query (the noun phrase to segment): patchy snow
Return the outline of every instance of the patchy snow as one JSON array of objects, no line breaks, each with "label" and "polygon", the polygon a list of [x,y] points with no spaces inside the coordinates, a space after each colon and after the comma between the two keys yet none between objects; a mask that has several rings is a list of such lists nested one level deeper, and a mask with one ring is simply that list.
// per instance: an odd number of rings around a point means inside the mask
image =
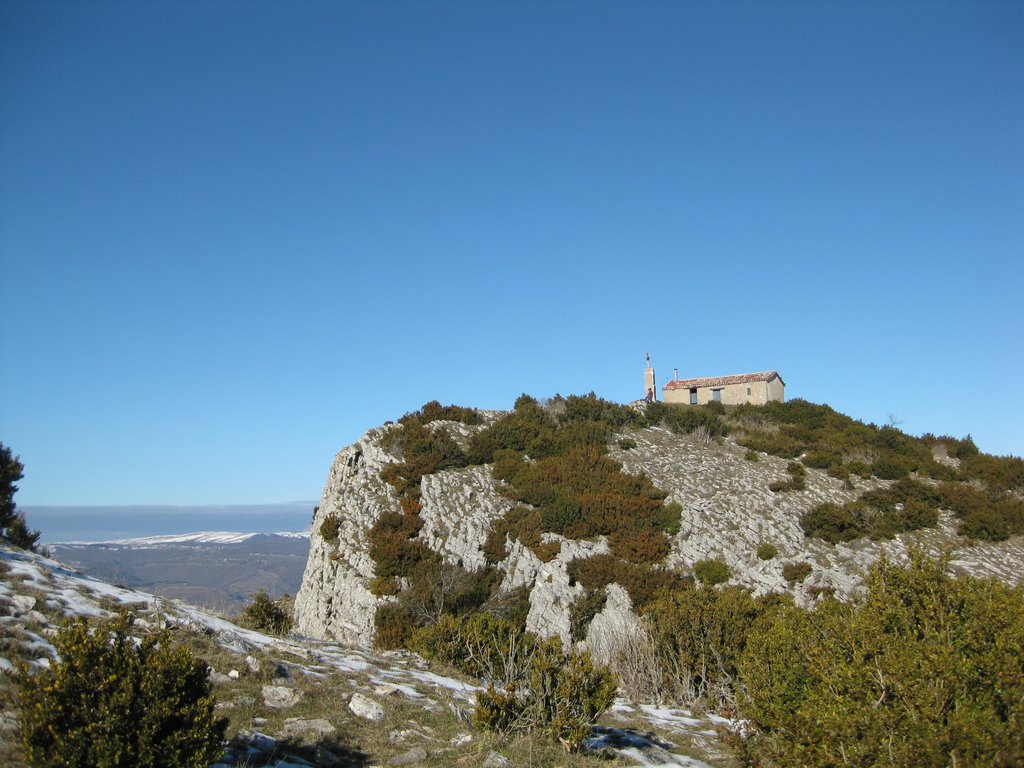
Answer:
[{"label": "patchy snow", "polygon": [[673,753],[667,753],[668,760],[661,759],[661,755],[658,756],[657,762],[652,762],[649,755],[640,749],[635,747],[626,748],[618,750],[619,754],[634,760],[641,766],[662,766],[666,765],[685,766],[688,768],[712,768],[709,764],[684,755]]},{"label": "patchy snow", "polygon": [[[277,637],[240,627],[207,611],[131,589],[120,588],[76,572],[49,557],[0,547],[0,558],[8,567],[4,580],[0,582],[0,605],[16,615],[0,616],[0,624],[20,626],[22,651],[33,657],[30,665],[39,669],[48,667],[57,653],[46,637],[60,622],[39,612],[41,603],[52,611],[65,616],[111,617],[123,605],[136,609],[138,626],[173,624],[209,635],[222,647],[243,656],[256,649],[266,652],[292,674],[320,678],[331,672],[360,676],[349,681],[356,691],[372,690],[382,696],[397,694],[434,706],[439,698],[448,698],[451,708],[456,700],[470,706],[481,687],[422,669],[422,659],[408,652],[379,655],[327,641],[314,641],[299,636]],[[595,728],[595,735],[585,743],[595,749],[611,749],[643,766],[685,766],[689,768],[710,768],[707,764],[673,752],[676,746],[653,735],[620,728]],[[616,701],[611,713],[636,718],[671,733],[712,737],[711,718],[699,719],[687,711],[651,706],[636,707],[621,699]],[[12,671],[14,665],[9,658],[0,658],[0,673]],[[300,765],[293,756],[275,765]],[[18,597],[30,588],[35,601]],[[712,722],[730,722],[717,717]]]},{"label": "patchy snow", "polygon": [[309,538],[310,530],[303,531],[283,531],[270,533],[221,531],[204,531],[181,534],[173,534],[124,538],[101,541],[80,541],[54,542],[54,544],[91,546],[118,546],[136,548],[148,548],[174,544],[233,544],[242,543],[257,536],[265,535],[296,539]]},{"label": "patchy snow", "polygon": [[650,721],[668,726],[700,727],[706,724],[704,720],[693,717],[691,713],[686,710],[676,709],[645,704],[638,707]]}]

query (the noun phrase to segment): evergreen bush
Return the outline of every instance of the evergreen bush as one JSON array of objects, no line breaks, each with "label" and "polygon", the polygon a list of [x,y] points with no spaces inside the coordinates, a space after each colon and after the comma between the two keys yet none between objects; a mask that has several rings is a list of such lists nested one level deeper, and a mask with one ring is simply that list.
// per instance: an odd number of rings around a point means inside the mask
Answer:
[{"label": "evergreen bush", "polygon": [[803,582],[811,573],[813,569],[812,565],[808,562],[804,561],[794,561],[783,564],[782,574],[786,581],[791,585],[799,582]]},{"label": "evergreen bush", "polygon": [[335,515],[329,515],[323,520],[319,529],[319,533],[324,540],[332,543],[337,542],[339,537],[340,525],[340,519]]},{"label": "evergreen bush", "polygon": [[18,696],[22,737],[29,764],[43,768],[113,768],[119,766],[151,766],[155,768],[206,768],[220,755],[227,721],[215,719],[207,666],[183,646],[172,646],[168,632],[137,639],[131,635],[133,619],[124,615],[109,625],[91,630],[83,618],[61,629],[54,641],[59,658],[50,667],[32,674],[24,667],[19,674],[21,689]]},{"label": "evergreen bush", "polygon": [[706,586],[714,586],[728,581],[731,576],[731,571],[726,563],[720,559],[706,559],[698,561],[694,565],[694,574],[697,580]]},{"label": "evergreen bush", "polygon": [[949,577],[946,560],[934,560],[912,550],[909,568],[896,565],[883,558],[870,569],[865,599],[852,605],[826,599],[813,612],[788,606],[750,635],[738,665],[741,688],[739,714],[750,725],[742,750],[747,765],[802,765],[811,767],[849,765],[926,766],[1014,766],[1024,764],[1024,591],[992,580]]},{"label": "evergreen bush", "polygon": [[289,612],[278,603],[271,599],[265,589],[261,589],[256,593],[252,595],[253,601],[244,608],[241,614],[241,623],[249,628],[277,635],[285,635],[291,630],[293,622]]}]

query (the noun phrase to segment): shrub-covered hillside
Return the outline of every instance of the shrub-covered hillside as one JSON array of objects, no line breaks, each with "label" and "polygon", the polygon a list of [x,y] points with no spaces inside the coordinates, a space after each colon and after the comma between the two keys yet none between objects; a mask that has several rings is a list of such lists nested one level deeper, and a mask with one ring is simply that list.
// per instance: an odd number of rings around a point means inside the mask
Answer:
[{"label": "shrub-covered hillside", "polygon": [[[484,699],[482,723],[497,730],[540,726],[560,738],[582,738],[584,722],[608,704],[609,673],[632,701],[670,703],[746,713],[757,733],[738,747],[751,761],[780,759],[798,749],[781,736],[780,708],[793,716],[825,686],[838,690],[831,679],[780,692],[773,686],[787,684],[757,666],[747,647],[765,648],[771,636],[843,615],[851,633],[861,615],[903,615],[884,585],[907,582],[949,592],[948,615],[981,594],[982,614],[1004,616],[1019,599],[1024,556],[1015,537],[1024,531],[1022,461],[982,455],[968,438],[912,437],[892,428],[863,424],[823,406],[800,401],[761,407],[676,407],[660,403],[620,405],[589,395],[537,400],[524,394],[511,411],[498,413],[432,403],[372,432],[336,457],[317,516],[306,576],[295,607],[300,632],[390,648],[408,648],[495,686]],[[894,726],[885,735],[904,741],[909,755],[917,738],[940,739],[933,755],[1016,755],[1011,736],[1017,715],[1012,701],[976,700],[996,737],[988,746],[959,738],[948,718],[904,697],[892,718],[913,717],[930,724],[918,734]],[[1013,623],[994,623],[960,645],[956,638],[936,639],[935,652],[979,665],[981,677],[1006,674],[1009,654],[975,658],[976,649],[1012,646]],[[888,635],[894,673],[913,679],[915,672],[898,667],[899,653],[917,654],[913,641],[936,630],[915,613]],[[587,689],[591,710],[565,726],[556,689]],[[531,670],[530,659],[565,655],[569,679]],[[844,710],[856,719],[864,691],[857,690]],[[968,576],[999,573],[1008,587]],[[533,698],[539,685],[553,696],[542,706]],[[814,649],[778,648],[779,658]],[[820,738],[848,738],[822,726]]]}]

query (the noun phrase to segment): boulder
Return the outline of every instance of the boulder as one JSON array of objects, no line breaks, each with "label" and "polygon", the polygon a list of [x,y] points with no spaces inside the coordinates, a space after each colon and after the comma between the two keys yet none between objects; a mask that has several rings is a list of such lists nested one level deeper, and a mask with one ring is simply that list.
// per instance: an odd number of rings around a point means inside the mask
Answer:
[{"label": "boulder", "polygon": [[357,716],[372,721],[378,721],[384,718],[385,714],[385,710],[383,706],[371,699],[359,693],[353,693],[349,702],[349,709]]}]

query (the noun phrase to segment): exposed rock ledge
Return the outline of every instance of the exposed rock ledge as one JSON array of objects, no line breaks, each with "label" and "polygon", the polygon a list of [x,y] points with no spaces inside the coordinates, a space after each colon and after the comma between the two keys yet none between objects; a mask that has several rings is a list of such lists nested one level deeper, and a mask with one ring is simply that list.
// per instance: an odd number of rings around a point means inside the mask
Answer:
[{"label": "exposed rock ledge", "polygon": [[[863,574],[884,548],[893,558],[905,558],[908,545],[915,542],[936,553],[947,547],[956,547],[952,564],[958,571],[1018,583],[1024,573],[1024,551],[1019,540],[968,547],[955,534],[953,520],[945,514],[937,529],[902,535],[889,542],[858,541],[836,546],[805,539],[798,523],[801,514],[817,503],[850,501],[870,485],[862,481],[853,492],[823,472],[808,468],[807,489],[799,492],[772,493],[768,483],[787,479],[786,461],[763,454],[756,463],[744,459],[745,450],[729,441],[706,445],[694,438],[677,436],[662,427],[629,431],[635,449],[610,451],[627,472],[645,473],[683,507],[680,533],[674,538],[668,564],[686,572],[700,559],[720,557],[731,567],[734,582],[758,593],[791,591],[799,603],[809,606],[824,589],[846,597],[861,588]],[[369,592],[374,564],[368,553],[367,532],[384,511],[400,511],[398,496],[379,476],[383,466],[399,460],[381,444],[388,427],[369,430],[357,443],[339,451],[329,472],[311,535],[309,559],[295,605],[296,630],[308,636],[366,647],[372,646],[375,611],[386,600]],[[418,536],[447,562],[472,570],[484,567],[483,545],[493,523],[513,505],[498,493],[488,465],[426,475],[421,484],[424,526]],[[570,581],[566,567],[572,560],[606,550],[606,543],[563,540],[558,556],[546,564],[516,542],[503,564],[502,590],[531,585],[528,630],[569,641],[569,611],[581,588]],[[636,621],[626,591],[612,585],[604,610],[592,622],[586,643],[599,658],[607,656],[620,637],[635,631]],[[804,583],[789,586],[782,575],[783,563],[797,559],[809,561],[815,569]],[[431,428],[449,430],[456,439],[464,442],[476,428],[452,422],[435,422]],[[331,515],[340,520],[338,541],[324,541],[319,526]],[[778,548],[780,556],[763,562],[755,550],[765,541]],[[498,414],[484,413],[488,422]]]}]

